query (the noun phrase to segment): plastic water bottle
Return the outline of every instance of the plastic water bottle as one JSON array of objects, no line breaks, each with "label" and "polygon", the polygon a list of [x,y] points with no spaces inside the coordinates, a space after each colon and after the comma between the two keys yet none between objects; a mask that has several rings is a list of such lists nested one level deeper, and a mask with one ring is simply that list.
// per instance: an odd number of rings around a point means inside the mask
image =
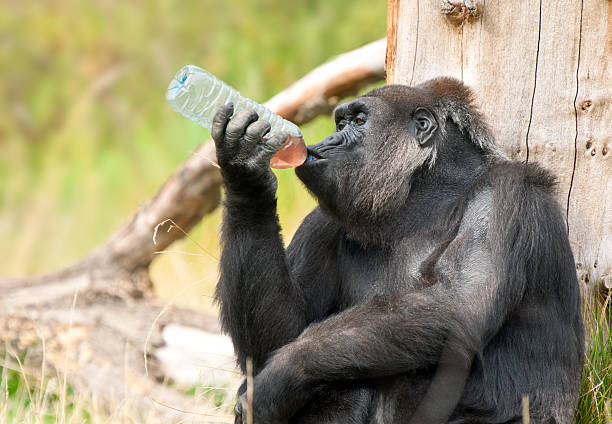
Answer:
[{"label": "plastic water bottle", "polygon": [[269,121],[271,125],[270,135],[283,131],[289,133],[289,137],[283,146],[274,156],[270,162],[271,167],[279,169],[291,168],[301,165],[306,159],[307,153],[302,133],[296,125],[282,118],[264,106],[246,97],[205,70],[193,65],[187,65],[180,70],[171,81],[167,90],[166,99],[170,106],[176,111],[206,128],[210,129],[214,115],[220,107],[230,102],[234,103],[234,113],[244,109],[251,109],[256,111],[260,119]]}]

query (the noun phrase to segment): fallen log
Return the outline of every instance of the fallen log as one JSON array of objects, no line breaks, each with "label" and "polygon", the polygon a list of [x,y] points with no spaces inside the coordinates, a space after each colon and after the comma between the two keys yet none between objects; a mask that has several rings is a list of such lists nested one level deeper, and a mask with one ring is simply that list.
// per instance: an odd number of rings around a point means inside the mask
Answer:
[{"label": "fallen log", "polygon": [[[29,370],[39,370],[38,379],[50,375],[66,375],[75,391],[95,394],[97,398],[110,400],[132,398],[147,408],[153,402],[163,420],[173,421],[184,417],[186,409],[206,417],[212,404],[207,403],[194,412],[192,397],[186,396],[164,384],[169,378],[187,385],[198,383],[232,385],[233,356],[227,347],[228,339],[221,335],[216,317],[166,304],[155,298],[148,268],[156,254],[180,238],[219,204],[221,180],[212,143],[208,142],[195,150],[181,167],[170,177],[153,198],[141,206],[134,216],[104,243],[80,261],[61,270],[34,277],[0,278],[0,338],[11,352],[27,352]],[[354,94],[366,85],[384,78],[385,40],[381,40],[342,55],[316,69],[266,103],[270,109],[300,125],[323,113],[329,113],[342,97]],[[215,412],[215,417],[223,421],[232,418]],[[198,356],[209,361],[199,363]]]}]

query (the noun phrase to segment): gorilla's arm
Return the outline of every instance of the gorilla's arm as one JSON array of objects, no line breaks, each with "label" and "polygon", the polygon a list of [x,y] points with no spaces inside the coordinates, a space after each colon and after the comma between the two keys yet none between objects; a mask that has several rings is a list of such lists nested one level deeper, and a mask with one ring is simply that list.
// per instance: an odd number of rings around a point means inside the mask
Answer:
[{"label": "gorilla's arm", "polygon": [[246,358],[252,358],[255,374],[261,369],[270,352],[295,339],[313,319],[322,319],[320,315],[330,308],[330,296],[334,291],[328,279],[335,274],[332,268],[330,249],[334,250],[334,235],[337,229],[317,211],[306,218],[295,236],[286,253],[282,242],[276,209],[276,180],[269,167],[269,159],[284,142],[283,134],[273,137],[264,143],[260,139],[271,128],[266,121],[257,121],[257,115],[251,111],[243,111],[229,121],[233,109],[227,105],[216,114],[211,133],[217,147],[217,154],[226,189],[226,195],[222,231],[222,254],[220,260],[220,277],[216,293],[221,306],[222,327],[231,335],[240,365],[244,371]]},{"label": "gorilla's arm", "polygon": [[260,139],[269,131],[270,125],[264,121],[258,121],[254,111],[241,111],[230,121],[233,110],[232,105],[225,105],[215,116],[211,132],[217,148],[217,155],[226,189],[226,195],[222,229],[222,254],[220,260],[220,279],[217,287],[216,296],[220,303],[222,325],[232,338],[240,366],[244,372],[246,359],[252,358],[255,371],[261,368],[269,352],[276,349],[298,336],[306,325],[303,295],[293,280],[288,267],[276,212],[276,180],[269,167],[270,158],[285,140],[280,136],[274,137],[264,144]]},{"label": "gorilla's arm", "polygon": [[[459,316],[456,310],[462,307],[450,298],[453,293],[427,290],[417,293],[407,294],[397,298],[387,297],[378,299],[342,312],[308,329],[295,341],[278,350],[265,367],[254,380],[254,415],[263,422],[287,419],[310,400],[317,389],[334,382],[397,375],[410,371],[438,364],[447,339],[464,341],[461,336],[469,340],[475,338],[474,334],[466,331],[478,317]],[[470,341],[450,347],[457,362],[451,365],[461,373],[468,369],[471,363],[474,347]],[[461,394],[464,381],[459,381],[460,386],[453,389],[453,395]],[[449,409],[449,414],[454,410],[454,403]]]}]

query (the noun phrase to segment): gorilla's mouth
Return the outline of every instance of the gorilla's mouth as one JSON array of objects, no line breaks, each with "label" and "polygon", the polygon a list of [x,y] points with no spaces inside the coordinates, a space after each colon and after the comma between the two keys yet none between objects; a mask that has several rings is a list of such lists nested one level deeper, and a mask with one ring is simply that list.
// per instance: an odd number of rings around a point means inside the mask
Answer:
[{"label": "gorilla's mouth", "polygon": [[308,146],[307,147],[307,158],[306,163],[324,159],[326,158],[322,157],[320,153],[313,149]]}]

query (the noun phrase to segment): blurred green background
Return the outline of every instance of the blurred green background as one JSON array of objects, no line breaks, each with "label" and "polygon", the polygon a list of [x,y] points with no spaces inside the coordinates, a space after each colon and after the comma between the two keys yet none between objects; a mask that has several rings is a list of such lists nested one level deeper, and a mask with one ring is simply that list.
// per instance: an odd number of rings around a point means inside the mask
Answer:
[{"label": "blurred green background", "polygon": [[[197,145],[208,139],[209,132],[176,114],[164,102],[164,93],[171,77],[183,64],[201,65],[258,102],[266,100],[315,67],[336,55],[384,36],[386,23],[386,0],[291,0],[159,1],[97,0],[0,1],[0,6],[0,200],[0,275],[25,275],[52,270],[75,261],[102,242],[144,202],[148,200]],[[177,303],[198,308],[211,308],[210,296],[215,283],[217,265],[193,241],[218,258],[219,210],[192,231],[192,240],[181,241],[171,248],[200,255],[163,254],[153,263],[152,274],[158,293],[167,299],[182,291]],[[279,212],[286,241],[290,238],[302,218],[315,205],[291,171],[279,171]],[[313,144],[334,129],[329,118],[321,117],[303,128],[307,140]]]}]

